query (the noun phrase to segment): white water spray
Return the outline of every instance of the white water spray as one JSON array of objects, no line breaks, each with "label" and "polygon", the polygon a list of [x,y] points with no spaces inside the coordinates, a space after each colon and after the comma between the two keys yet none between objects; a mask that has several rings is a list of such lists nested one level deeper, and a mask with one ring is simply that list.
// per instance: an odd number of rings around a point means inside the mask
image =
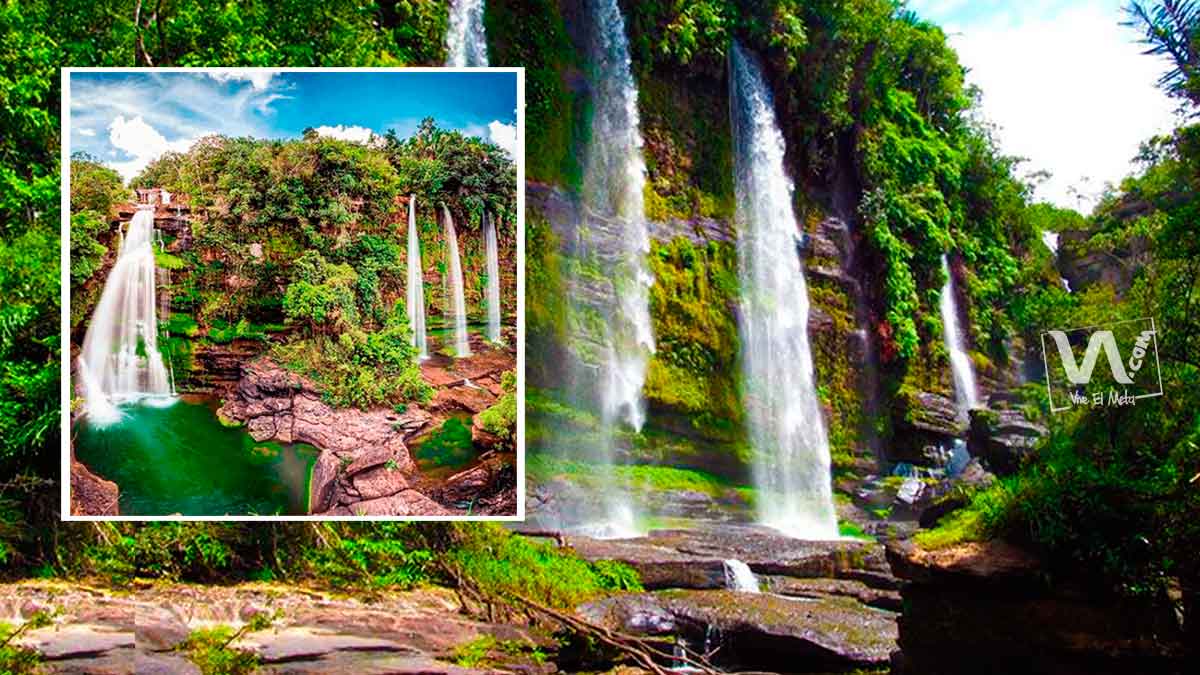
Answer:
[{"label": "white water spray", "polygon": [[785,143],[775,118],[771,94],[753,56],[734,43],[730,57],[731,114],[735,156],[736,218],[741,288],[742,357],[748,425],[754,451],[753,478],[759,492],[757,511],[761,522],[791,536],[815,539],[837,538],[838,530],[832,495],[828,439],[817,398],[808,330],[809,302],[802,263],[797,253],[798,225],[792,209],[793,185],[784,168]]},{"label": "white water spray", "polygon": [[723,561],[726,586],[728,590],[750,593],[761,593],[757,577],[753,573],[749,566],[743,561],[735,559],[727,559]]},{"label": "white water spray", "polygon": [[117,259],[109,275],[87,330],[78,362],[78,371],[82,380],[87,418],[93,424],[108,424],[120,419],[119,404],[146,399],[168,404],[174,394],[169,374],[157,345],[158,327],[156,312],[156,273],[154,247],[154,211],[152,207],[139,207],[120,242]]},{"label": "white water spray", "polygon": [[588,49],[594,109],[582,188],[583,221],[579,227],[581,256],[595,263],[603,279],[599,291],[584,301],[604,321],[584,338],[596,343],[583,386],[596,389],[602,427],[600,439],[587,450],[606,481],[599,489],[601,513],[580,529],[595,537],[626,537],[638,534],[635,513],[629,491],[615,473],[615,434],[619,424],[640,431],[646,418],[642,393],[648,362],[655,348],[649,312],[649,289],[653,282],[646,260],[650,245],[643,200],[646,171],[639,125],[636,83],[632,74],[625,25],[617,0],[590,0],[588,9],[593,23]]},{"label": "white water spray", "polygon": [[488,339],[494,343],[499,343],[501,339],[501,331],[500,282],[498,258],[498,237],[496,221],[485,211],[483,215],[483,220],[487,261],[487,273]]},{"label": "white water spray", "polygon": [[488,60],[485,29],[483,23],[485,4],[484,0],[452,0],[446,37],[447,66],[456,67],[484,67],[489,65]]},{"label": "white water spray", "polygon": [[415,212],[415,195],[410,195],[408,221],[407,285],[406,292],[406,301],[409,324],[412,332],[412,344],[417,347],[420,360],[428,358],[427,337],[425,321],[423,280],[423,269],[421,264],[420,247]]},{"label": "white water spray", "polygon": [[443,204],[447,250],[447,268],[449,285],[446,312],[448,317],[453,321],[455,333],[455,351],[457,357],[466,357],[471,355],[468,339],[467,322],[463,280],[459,250],[454,222],[447,205]]},{"label": "white water spray", "polygon": [[941,290],[940,307],[946,349],[949,355],[954,383],[956,404],[960,415],[966,415],[968,411],[977,406],[977,394],[975,377],[970,358],[966,350],[962,331],[959,322],[952,277],[948,263],[947,256],[943,254],[941,261],[942,269],[946,276],[946,281]]}]

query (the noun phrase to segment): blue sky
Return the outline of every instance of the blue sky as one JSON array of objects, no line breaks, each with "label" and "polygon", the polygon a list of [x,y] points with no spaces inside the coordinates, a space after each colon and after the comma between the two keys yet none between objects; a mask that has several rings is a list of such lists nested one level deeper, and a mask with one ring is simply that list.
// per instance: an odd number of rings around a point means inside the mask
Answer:
[{"label": "blue sky", "polygon": [[512,73],[418,72],[286,72],[240,69],[198,72],[74,73],[71,79],[71,151],[86,151],[115,167],[128,180],[152,160],[168,150],[185,150],[198,138],[211,133],[264,138],[298,138],[308,126],[323,134],[363,142],[392,128],[404,137],[412,133],[424,117],[432,117],[442,126],[493,141],[514,154],[516,141],[516,75]]},{"label": "blue sky", "polygon": [[1123,0],[910,0],[909,7],[926,19],[943,26],[968,73],[967,80],[983,89],[982,115],[995,126],[1003,152],[1028,159],[1024,171],[1046,170],[1053,176],[1038,187],[1038,198],[1088,212],[1107,183],[1116,183],[1135,168],[1131,162],[1142,140],[1175,127],[1177,106],[1154,86],[1166,65],[1155,58],[1142,55],[1137,32],[1119,24],[1126,19]]}]

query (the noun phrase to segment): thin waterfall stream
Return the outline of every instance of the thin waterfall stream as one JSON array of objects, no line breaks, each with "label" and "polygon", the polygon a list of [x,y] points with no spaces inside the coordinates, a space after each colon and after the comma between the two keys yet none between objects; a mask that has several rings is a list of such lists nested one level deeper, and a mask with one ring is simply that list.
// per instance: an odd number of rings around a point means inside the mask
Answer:
[{"label": "thin waterfall stream", "polygon": [[484,67],[489,66],[484,21],[485,0],[452,0],[446,34],[447,66],[456,67]]},{"label": "thin waterfall stream", "polygon": [[574,524],[591,536],[624,537],[638,534],[636,513],[629,491],[616,470],[616,436],[621,426],[640,432],[646,418],[642,391],[649,359],[655,349],[649,310],[649,289],[653,282],[646,258],[651,248],[643,203],[646,172],[638,114],[638,91],[632,72],[624,19],[616,0],[592,0],[587,4],[592,24],[588,47],[594,111],[584,165],[581,221],[577,227],[579,256],[598,273],[585,278],[575,274],[572,284],[587,291],[572,294],[571,311],[578,316],[594,316],[600,318],[574,338],[590,345],[573,375],[575,389],[596,392],[589,397],[600,410],[600,434],[583,449],[601,477],[598,512],[587,515],[587,522]]},{"label": "thin waterfall stream", "polygon": [[455,356],[460,357],[467,357],[471,355],[468,338],[466,307],[460,254],[454,222],[448,207],[443,203],[447,256],[448,292],[446,314],[453,324],[455,341]]},{"label": "thin waterfall stream", "polygon": [[406,299],[408,319],[412,334],[412,344],[417,347],[420,360],[429,358],[424,305],[423,269],[421,264],[420,245],[415,213],[416,195],[410,195],[409,203],[408,224],[407,276]]},{"label": "thin waterfall stream", "polygon": [[499,274],[497,226],[494,219],[485,211],[483,215],[483,226],[485,238],[486,258],[488,319],[487,332],[488,339],[494,343],[499,343],[501,339],[500,279]]},{"label": "thin waterfall stream", "polygon": [[759,521],[792,537],[829,540],[839,535],[832,495],[830,449],[816,390],[808,329],[809,301],[802,262],[796,250],[800,232],[792,207],[793,183],[784,170],[785,143],[775,118],[772,96],[755,57],[735,42],[730,51],[731,114],[735,160],[736,218],[741,289],[740,323],[747,418],[754,458],[752,472],[758,492],[757,509]]},{"label": "thin waterfall stream", "polygon": [[941,290],[940,307],[946,349],[949,356],[953,379],[956,404],[960,416],[964,416],[977,405],[977,392],[975,376],[969,355],[966,350],[963,333],[959,323],[959,318],[952,276],[947,257],[944,253],[941,259],[942,269],[947,279]]},{"label": "thin waterfall stream", "polygon": [[102,425],[114,423],[121,418],[120,404],[141,401],[170,404],[174,401],[171,378],[158,346],[154,213],[152,206],[139,205],[124,235],[120,237],[117,259],[107,278],[100,298],[87,329],[78,362],[87,417],[90,423]]}]

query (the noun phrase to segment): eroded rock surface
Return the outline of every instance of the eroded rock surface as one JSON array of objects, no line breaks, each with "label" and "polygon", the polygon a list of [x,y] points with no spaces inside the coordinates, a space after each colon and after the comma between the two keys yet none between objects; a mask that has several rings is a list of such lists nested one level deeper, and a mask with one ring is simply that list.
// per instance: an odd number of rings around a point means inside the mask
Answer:
[{"label": "eroded rock surface", "polygon": [[119,515],[119,490],[116,483],[102,478],[93,473],[84,465],[76,460],[72,451],[70,470],[71,492],[71,514],[79,516],[112,516]]},{"label": "eroded rock surface", "polygon": [[[269,629],[249,633],[229,646],[255,652],[261,660],[263,673],[414,673],[463,675],[485,671],[457,666],[453,662],[456,648],[485,636],[542,645],[551,645],[548,637],[523,626],[475,621],[464,615],[453,592],[438,589],[377,594],[367,602],[281,586],[253,585],[231,587],[167,585],[118,593],[51,583],[0,584],[0,620],[17,625],[26,618],[21,608],[35,606],[57,613],[52,626],[27,632],[16,643],[37,650],[44,660],[44,673],[200,673],[181,647],[194,629],[227,626],[236,630],[257,613],[266,612],[274,617]],[[536,664],[513,665],[530,674],[546,672]]]}]

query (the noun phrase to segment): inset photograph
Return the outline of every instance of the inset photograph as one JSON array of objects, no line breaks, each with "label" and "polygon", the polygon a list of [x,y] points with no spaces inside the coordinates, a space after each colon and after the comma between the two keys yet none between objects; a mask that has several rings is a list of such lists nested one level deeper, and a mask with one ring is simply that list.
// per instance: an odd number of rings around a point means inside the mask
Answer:
[{"label": "inset photograph", "polygon": [[518,208],[523,140],[520,69],[459,70],[69,69],[63,72],[64,208],[63,337],[64,512],[72,518],[519,518],[523,501],[521,451],[517,444],[520,310],[517,295],[523,225]]}]

